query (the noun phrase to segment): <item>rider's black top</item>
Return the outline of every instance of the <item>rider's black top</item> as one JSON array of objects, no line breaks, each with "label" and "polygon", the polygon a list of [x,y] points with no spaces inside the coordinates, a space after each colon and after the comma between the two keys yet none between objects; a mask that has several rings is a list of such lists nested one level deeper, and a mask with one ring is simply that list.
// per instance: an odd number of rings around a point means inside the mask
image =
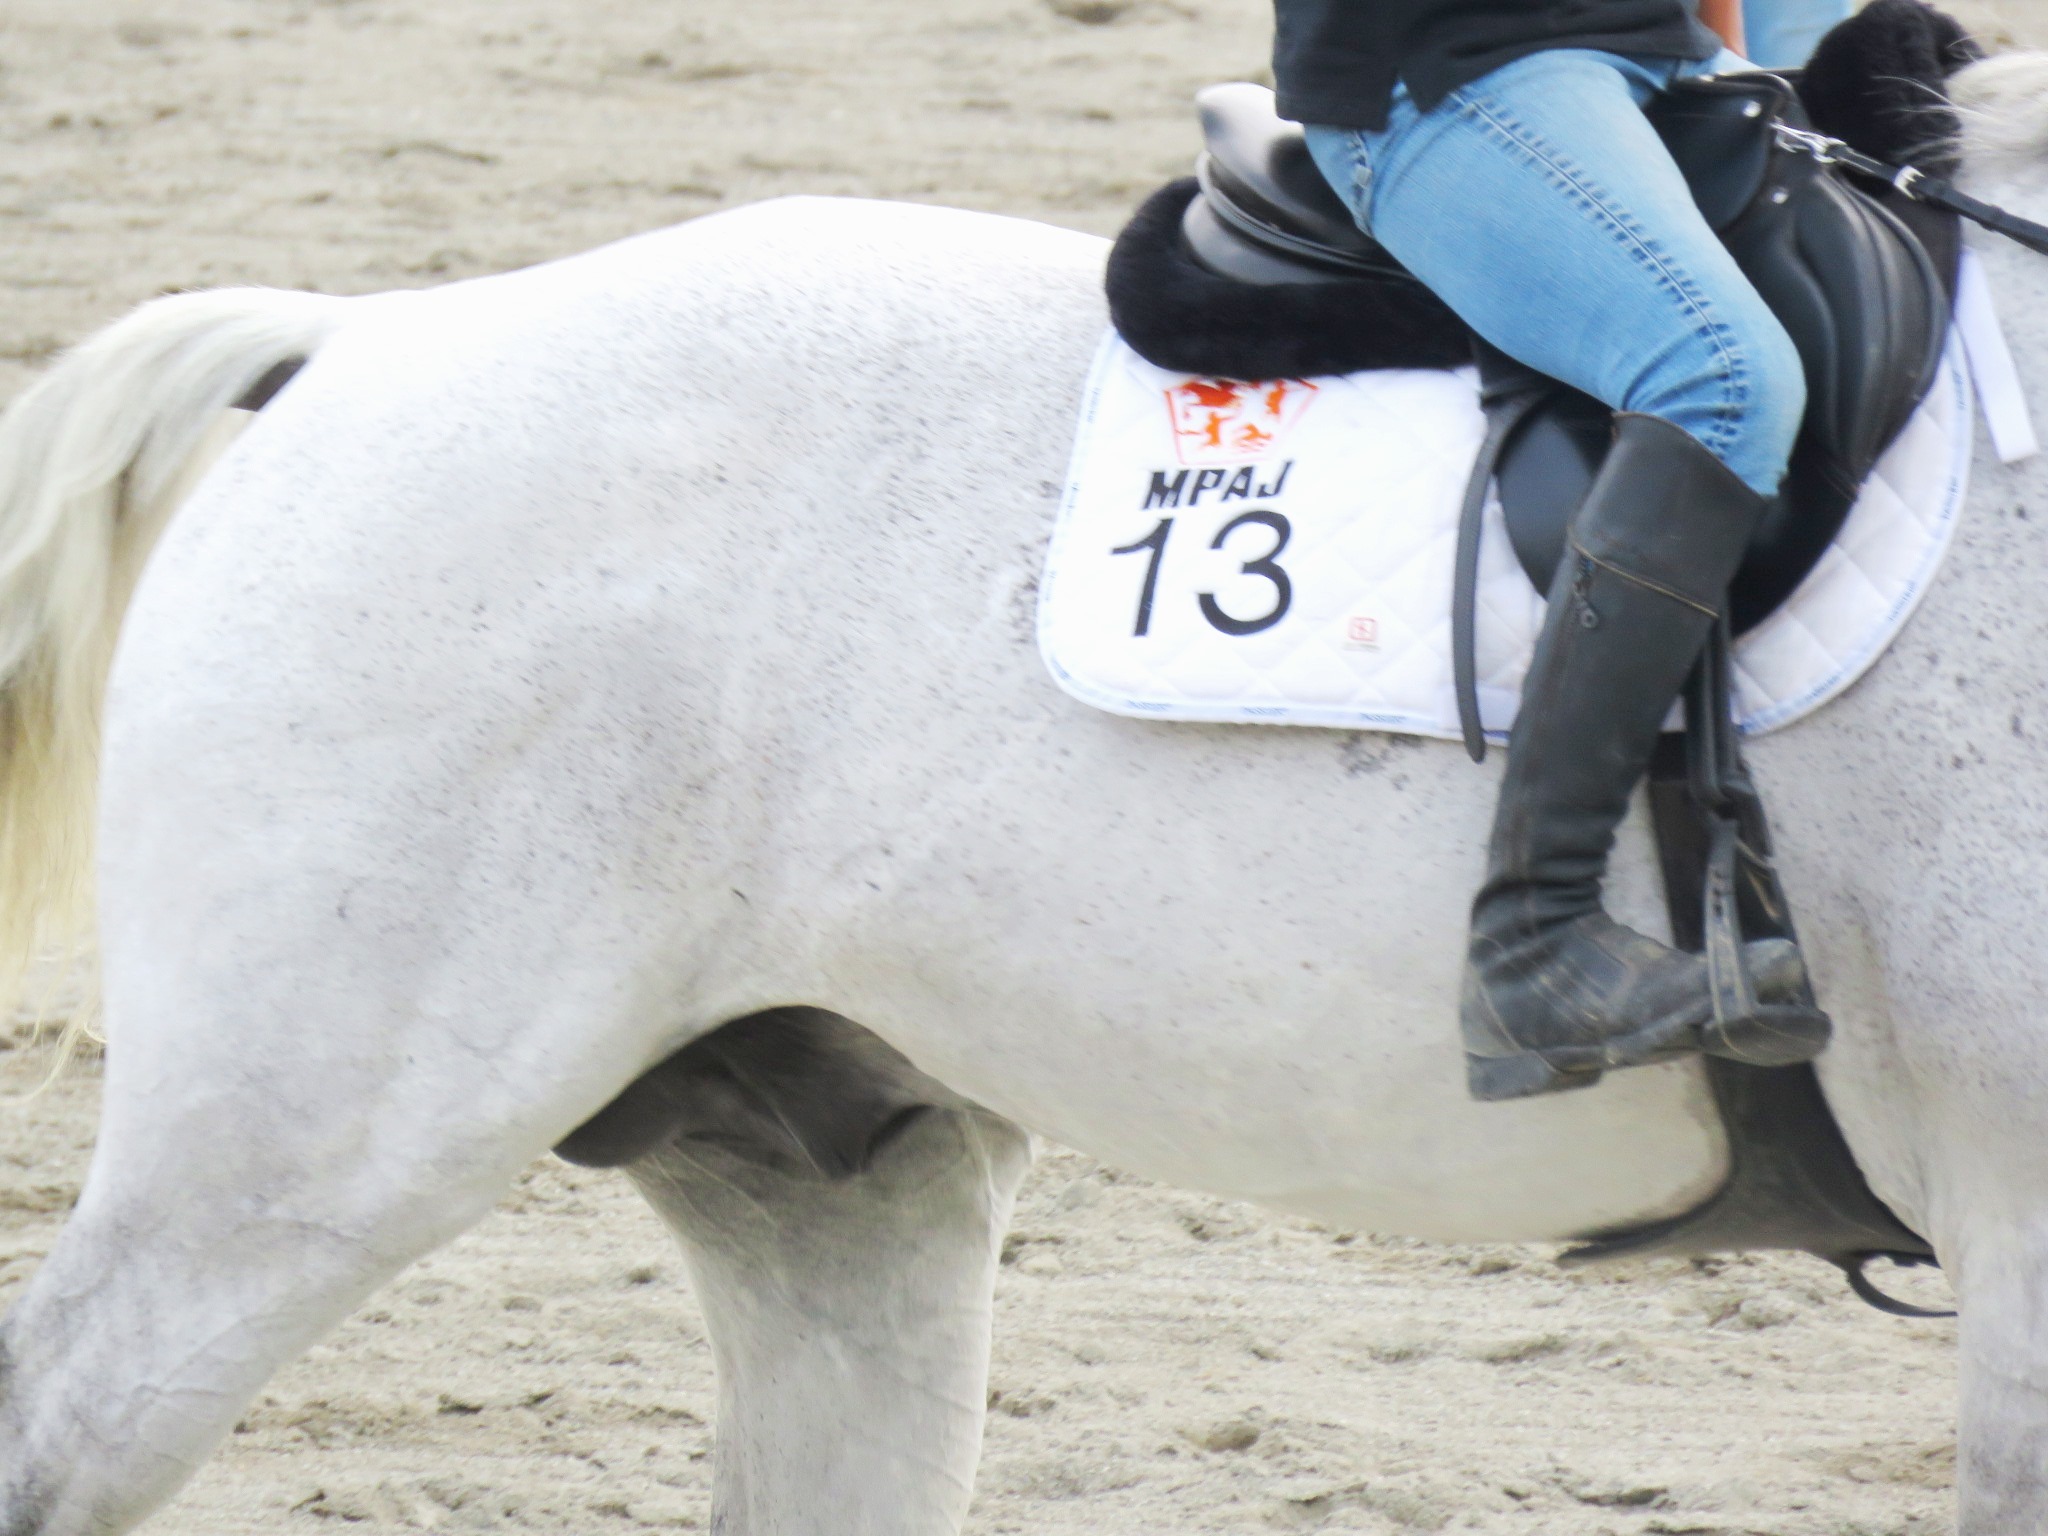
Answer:
[{"label": "rider's black top", "polygon": [[1275,0],[1277,24],[1274,63],[1280,115],[1295,121],[1371,129],[1384,127],[1396,79],[1404,80],[1419,106],[1428,111],[1450,92],[1515,59],[1552,47],[1578,47],[1697,60],[1711,57],[1722,44],[1696,17],[1696,0]]}]

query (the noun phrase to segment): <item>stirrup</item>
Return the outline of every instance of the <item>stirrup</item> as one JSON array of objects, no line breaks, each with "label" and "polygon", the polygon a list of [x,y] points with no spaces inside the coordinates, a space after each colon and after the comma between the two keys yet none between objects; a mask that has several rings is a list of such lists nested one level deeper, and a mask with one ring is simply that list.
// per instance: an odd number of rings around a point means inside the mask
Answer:
[{"label": "stirrup", "polygon": [[1762,1004],[1746,960],[1745,940],[1776,937],[1796,942],[1787,902],[1772,863],[1769,833],[1760,797],[1742,761],[1732,705],[1729,626],[1724,616],[1712,633],[1685,693],[1687,784],[1691,798],[1707,819],[1709,842],[1702,896],[1703,938],[1714,1018],[1701,1029],[1702,1048],[1711,1055],[1756,1066],[1777,1067],[1808,1061],[1824,1049],[1833,1031],[1830,1019],[1815,1003],[1809,981],[1802,977],[1795,1002]]}]

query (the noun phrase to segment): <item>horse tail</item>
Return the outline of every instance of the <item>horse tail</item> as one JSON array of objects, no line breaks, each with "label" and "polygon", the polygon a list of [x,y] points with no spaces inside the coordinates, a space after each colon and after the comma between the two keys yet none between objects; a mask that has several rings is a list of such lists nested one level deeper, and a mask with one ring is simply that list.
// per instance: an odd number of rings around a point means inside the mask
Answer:
[{"label": "horse tail", "polygon": [[0,1010],[21,1000],[31,965],[49,956],[80,957],[92,938],[92,853],[102,694],[120,619],[151,547],[192,479],[186,466],[233,405],[275,369],[311,354],[337,326],[345,299],[279,290],[229,289],[171,296],[151,302],[72,348],[0,416]]}]

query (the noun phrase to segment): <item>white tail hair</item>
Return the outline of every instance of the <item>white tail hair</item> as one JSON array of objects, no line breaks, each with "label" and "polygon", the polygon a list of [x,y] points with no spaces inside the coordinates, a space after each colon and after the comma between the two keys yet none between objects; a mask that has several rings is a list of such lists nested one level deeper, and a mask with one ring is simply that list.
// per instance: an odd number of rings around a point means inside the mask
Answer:
[{"label": "white tail hair", "polygon": [[310,356],[337,324],[344,299],[280,290],[232,289],[171,296],[151,302],[74,347],[0,416],[0,1007],[19,1002],[29,966],[42,955],[82,953],[93,930],[92,857],[101,708],[107,669],[123,611],[150,547],[168,519],[186,462],[223,414],[273,368],[292,358]]},{"label": "white tail hair", "polygon": [[1995,55],[1958,73],[1951,82],[1951,92],[1962,121],[1966,164],[1972,172],[1999,177],[2040,170],[2048,152],[2048,51],[2019,51]]}]

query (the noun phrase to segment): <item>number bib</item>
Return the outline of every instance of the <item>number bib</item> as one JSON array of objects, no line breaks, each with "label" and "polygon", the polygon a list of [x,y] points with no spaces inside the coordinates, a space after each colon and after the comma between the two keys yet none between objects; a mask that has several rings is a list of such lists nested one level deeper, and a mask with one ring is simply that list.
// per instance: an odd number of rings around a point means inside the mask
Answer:
[{"label": "number bib", "polygon": [[[1165,719],[1372,728],[1456,739],[1449,610],[1459,511],[1484,430],[1474,371],[1377,371],[1307,380],[1245,382],[1190,377],[1152,367],[1111,334],[1090,373],[1072,465],[1039,596],[1040,651],[1059,685],[1081,701],[1119,714]],[[1859,500],[1838,540],[1787,607],[1741,640],[1736,651],[1738,709],[1745,731],[1768,729],[1805,715],[1855,681],[1902,626],[1934,575],[1965,493],[1972,434],[1971,392],[1959,345],[1953,341],[1940,380]],[[1481,544],[1475,648],[1482,722],[1497,737],[1511,725],[1544,604],[1514,558],[1496,502],[1488,504]]]},{"label": "number bib", "polygon": [[[1457,735],[1448,671],[1448,607],[1459,506],[1485,428],[1472,371],[1374,371],[1341,377],[1248,383],[1191,378],[1152,367],[1114,337],[1103,347],[1090,380],[1076,452],[1041,594],[1040,633],[1044,658],[1064,688],[1089,703],[1119,713],[1190,720],[1275,721]],[[1487,540],[1482,575],[1481,673],[1496,710],[1512,713],[1524,665],[1517,642],[1540,620],[1541,602],[1500,536]]]}]

